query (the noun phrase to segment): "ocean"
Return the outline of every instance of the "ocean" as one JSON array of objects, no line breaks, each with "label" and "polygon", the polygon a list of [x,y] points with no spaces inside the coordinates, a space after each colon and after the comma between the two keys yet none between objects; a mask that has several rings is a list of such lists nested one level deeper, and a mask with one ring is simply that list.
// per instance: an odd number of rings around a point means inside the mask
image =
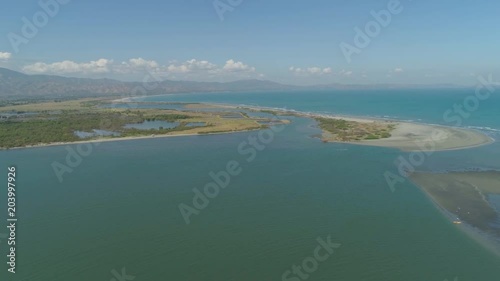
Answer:
[{"label": "ocean", "polygon": [[[105,142],[92,146],[91,150],[60,182],[52,168],[54,162],[64,163],[70,149],[77,149],[77,145],[61,146],[0,151],[4,173],[0,173],[0,181],[7,182],[7,166],[16,165],[18,214],[16,275],[0,270],[0,280],[82,281],[113,280],[210,280],[291,280],[398,281],[497,280],[500,275],[500,258],[449,221],[417,186],[407,180],[392,193],[384,177],[386,171],[396,171],[395,160],[406,153],[394,149],[346,144],[324,143],[313,137],[320,132],[310,118],[289,117],[293,122],[277,132],[251,158],[238,148],[260,132]],[[238,105],[248,105],[320,113],[387,118],[426,123],[450,125],[442,115],[474,94],[474,89],[444,90],[415,90],[326,91],[190,94],[145,97],[142,101],[188,102],[205,102]],[[437,172],[477,170],[500,170],[500,144],[496,143],[471,149],[435,152],[418,170]],[[194,191],[214,181],[211,175],[226,171],[229,162],[238,164],[241,172],[231,177],[229,183],[200,210],[190,216],[190,224],[186,223],[179,209],[180,204],[193,205]],[[500,94],[483,101],[463,122],[462,126],[477,129],[498,140],[500,133]],[[7,261],[7,240],[0,235],[0,254]],[[330,252],[320,241],[335,243],[336,249]],[[325,258],[317,259],[318,244]],[[6,224],[6,212],[2,210],[0,220]],[[7,210],[4,190],[1,208]]]}]

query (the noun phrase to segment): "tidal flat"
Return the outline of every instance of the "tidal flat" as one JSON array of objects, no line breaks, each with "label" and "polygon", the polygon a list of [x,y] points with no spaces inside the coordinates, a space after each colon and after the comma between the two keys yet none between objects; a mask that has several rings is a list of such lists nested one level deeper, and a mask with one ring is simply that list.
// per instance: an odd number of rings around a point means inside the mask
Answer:
[{"label": "tidal flat", "polygon": [[500,240],[500,209],[491,199],[500,193],[500,172],[496,171],[487,171],[485,172],[461,172],[439,173],[424,173],[420,172],[414,173],[410,176],[411,180],[421,188],[438,206],[454,216],[454,222],[457,224],[465,223],[484,233],[488,234]]}]

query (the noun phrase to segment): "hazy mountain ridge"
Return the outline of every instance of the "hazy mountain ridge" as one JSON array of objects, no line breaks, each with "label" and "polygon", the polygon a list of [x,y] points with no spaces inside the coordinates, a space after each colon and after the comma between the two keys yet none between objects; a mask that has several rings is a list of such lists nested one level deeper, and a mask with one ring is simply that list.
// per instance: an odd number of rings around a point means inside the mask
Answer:
[{"label": "hazy mountain ridge", "polygon": [[5,98],[36,97],[61,96],[85,96],[108,95],[145,94],[149,95],[174,93],[193,92],[248,91],[254,91],[259,90],[263,91],[300,89],[300,87],[285,85],[270,81],[260,80],[242,80],[224,83],[215,82],[175,81],[169,80],[165,80],[157,82],[151,81],[147,86],[140,82],[127,82],[109,79],[73,78],[50,75],[29,75],[3,68],[0,68],[0,97]]},{"label": "hazy mountain ridge", "polygon": [[340,90],[355,89],[385,89],[408,88],[454,88],[459,86],[447,84],[439,85],[412,85],[390,84],[374,84],[368,85],[364,84],[352,85],[336,83],[332,84],[305,86],[299,86],[287,85],[267,80],[241,80],[230,82],[206,82],[165,80],[157,82],[152,81],[148,86],[140,82],[127,82],[110,79],[75,78],[50,75],[30,75],[0,67],[0,98],[7,99],[32,98],[73,97],[125,95],[153,95],[175,93],[204,92],[227,92],[260,91],[305,90],[321,90],[336,89]]}]

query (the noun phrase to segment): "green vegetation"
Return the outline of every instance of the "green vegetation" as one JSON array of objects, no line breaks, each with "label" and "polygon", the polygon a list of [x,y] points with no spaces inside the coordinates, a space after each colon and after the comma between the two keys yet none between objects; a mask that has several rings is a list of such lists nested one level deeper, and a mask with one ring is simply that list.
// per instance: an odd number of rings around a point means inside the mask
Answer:
[{"label": "green vegetation", "polygon": [[259,112],[270,114],[275,115],[276,117],[277,113],[276,111],[266,110],[259,110]]},{"label": "green vegetation", "polygon": [[144,120],[149,121],[165,121],[172,122],[184,119],[186,119],[190,118],[190,117],[186,115],[176,114],[168,114],[164,115],[156,115],[152,117],[149,117]]},{"label": "green vegetation", "polygon": [[175,128],[170,129],[154,130],[125,129],[124,126],[130,123],[141,123],[147,120],[156,120],[175,121],[188,118],[190,116],[175,114],[169,114],[157,115],[145,118],[143,112],[81,112],[69,110],[56,115],[42,114],[38,115],[34,118],[24,120],[8,121],[0,122],[0,147],[7,148],[58,142],[70,142],[82,140],[74,135],[74,131],[91,132],[95,129],[111,131],[119,133],[123,136],[130,136],[145,135],[149,133],[162,134],[174,131],[186,130],[191,129],[182,124]]},{"label": "green vegetation", "polygon": [[339,141],[344,141],[346,142],[364,140],[373,140],[391,137],[390,131],[394,129],[396,125],[392,124],[375,122],[368,122],[364,123],[362,122],[348,121],[343,119],[321,118],[316,118],[320,128],[328,133],[328,137],[324,138],[324,140]]},{"label": "green vegetation", "polygon": [[[94,107],[98,105],[101,105],[102,103],[102,101],[96,100],[91,100],[89,101],[85,101],[81,102],[81,105],[84,107]],[[59,101],[54,101],[57,102]]]},{"label": "green vegetation", "polygon": [[[222,133],[235,132],[236,130],[229,131],[225,130],[212,130],[210,131],[206,131],[198,132],[199,135],[206,135],[211,134]],[[250,127],[245,130],[254,130],[268,128],[264,126],[253,126],[255,127]]]},{"label": "green vegetation", "polygon": [[[185,131],[190,134],[204,134],[241,131],[263,128],[258,121],[271,121],[265,118],[254,118],[236,111],[232,112],[214,112],[180,111],[169,109],[134,109],[104,108],[99,106],[110,99],[102,99],[89,99],[41,102],[37,103],[22,103],[0,107],[0,127],[0,149],[57,143],[81,141],[82,139],[75,135],[75,131],[91,133],[95,130],[103,130],[119,134],[119,136],[95,136],[84,139],[87,140],[106,138],[135,137],[157,135],[170,135],[181,134]],[[163,121],[180,123],[175,128],[143,129],[125,128],[125,124],[137,124],[145,121]],[[204,126],[187,127],[188,123],[199,122],[207,124]],[[12,113],[24,113],[22,112],[34,113],[23,115],[12,115]]]}]

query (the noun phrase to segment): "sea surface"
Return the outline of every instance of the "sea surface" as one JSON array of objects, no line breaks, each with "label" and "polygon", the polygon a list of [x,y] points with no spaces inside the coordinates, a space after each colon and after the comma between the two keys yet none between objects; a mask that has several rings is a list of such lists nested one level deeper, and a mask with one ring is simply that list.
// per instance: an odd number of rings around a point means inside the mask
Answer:
[{"label": "sea surface", "polygon": [[[283,273],[313,256],[319,238],[341,244],[329,257],[305,276],[290,275],[288,280],[391,281],[497,280],[500,275],[500,257],[462,231],[442,214],[420,189],[408,181],[400,183],[392,193],[383,175],[387,171],[396,172],[395,160],[404,153],[394,149],[345,144],[323,143],[312,136],[319,133],[312,119],[289,117],[293,122],[281,131],[272,134],[272,139],[249,160],[249,155],[240,153],[237,148],[259,134],[258,132],[106,142],[85,147],[75,145],[0,151],[2,170],[0,181],[7,182],[7,166],[16,165],[17,203],[16,274],[7,273],[7,240],[0,235],[1,268],[0,280],[80,281],[121,280],[115,275],[124,272],[135,281],[167,280],[178,281],[245,281],[282,280]],[[147,97],[144,101],[203,102],[258,106],[310,112],[376,117],[448,125],[442,114],[474,93],[474,89],[448,90],[344,91],[190,94]],[[469,149],[433,153],[419,169],[425,171],[500,170],[500,144],[496,142],[490,145]],[[210,173],[224,171],[230,161],[237,161],[242,173],[231,178],[229,184],[186,224],[179,210],[179,204],[193,205],[194,188],[201,189],[212,180]],[[497,140],[500,136],[500,94],[480,102],[479,108],[463,119],[463,126],[481,130]],[[1,195],[0,223],[6,225],[6,188]],[[66,164],[71,170],[58,179],[53,167],[54,163]],[[78,149],[86,154],[79,161],[67,156]],[[8,232],[3,226],[0,234]]]}]

